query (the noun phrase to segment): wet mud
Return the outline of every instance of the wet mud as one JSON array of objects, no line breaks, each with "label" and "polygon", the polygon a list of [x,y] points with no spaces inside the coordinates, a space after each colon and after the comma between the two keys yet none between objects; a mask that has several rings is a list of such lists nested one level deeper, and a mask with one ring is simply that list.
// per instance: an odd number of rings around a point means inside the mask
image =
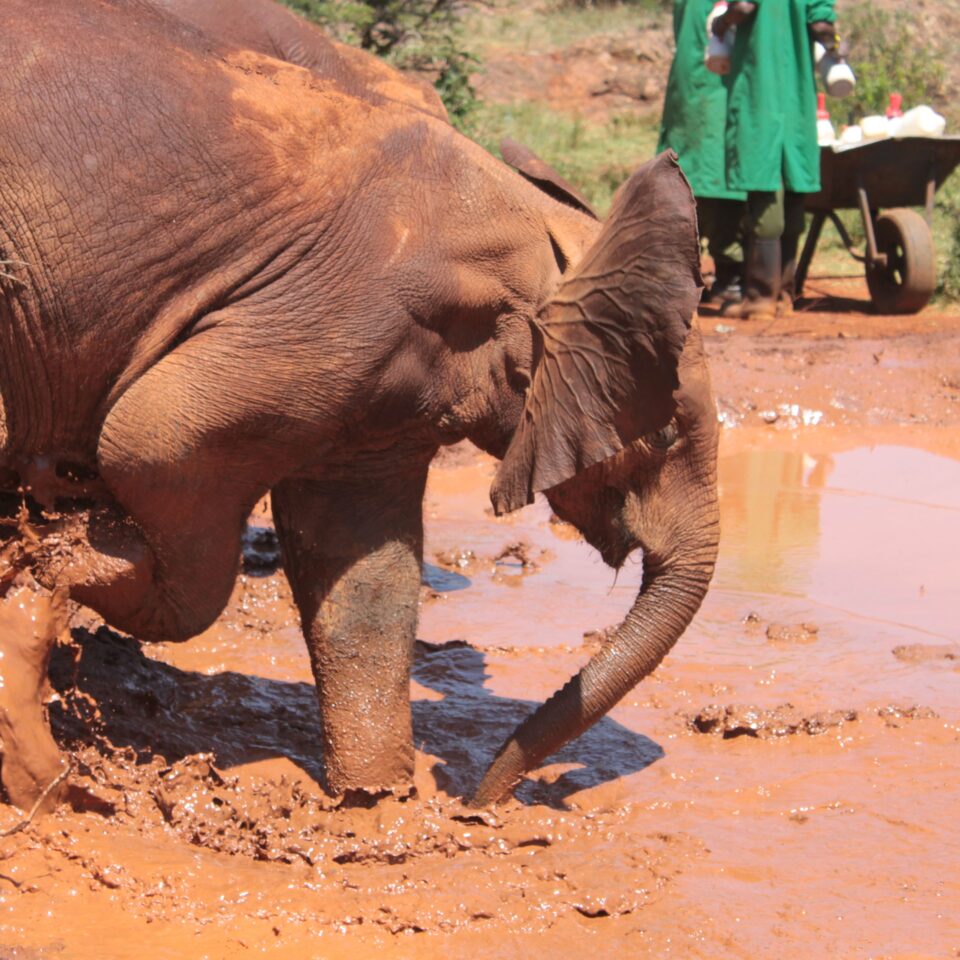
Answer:
[{"label": "wet mud", "polygon": [[[720,471],[723,537],[715,584],[693,625],[661,667],[595,727],[532,774],[511,801],[486,812],[463,805],[504,736],[584,662],[631,603],[643,565],[631,561],[616,575],[543,503],[498,520],[486,499],[495,464],[469,446],[438,457],[428,485],[421,618],[412,688],[418,796],[361,809],[340,806],[324,791],[315,691],[266,503],[257,508],[244,539],[243,569],[227,612],[207,632],[184,644],[142,644],[107,628],[89,613],[9,590],[0,608],[0,713],[11,710],[10,670],[24,637],[52,639],[48,685],[32,679],[16,701],[48,714],[57,751],[71,766],[59,807],[0,839],[0,956],[73,958],[290,956],[511,957],[906,958],[954,958],[960,950],[960,843],[957,839],[960,637],[960,319],[937,315],[892,320],[811,311],[764,332],[743,326],[708,338],[723,430]],[[2,804],[0,834],[23,822],[24,809]]]}]

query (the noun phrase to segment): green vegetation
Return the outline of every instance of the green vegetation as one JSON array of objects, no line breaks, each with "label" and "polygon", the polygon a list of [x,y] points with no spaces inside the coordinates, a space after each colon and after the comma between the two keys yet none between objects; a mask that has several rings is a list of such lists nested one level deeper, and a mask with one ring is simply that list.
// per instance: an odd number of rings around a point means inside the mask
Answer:
[{"label": "green vegetation", "polygon": [[[492,103],[481,103],[462,129],[494,154],[498,154],[500,140],[507,135],[525,144],[582,190],[601,215],[607,210],[615,190],[639,164],[653,156],[658,138],[659,117],[639,108],[637,113],[623,113],[602,120],[583,118],[574,111],[557,111],[540,102]],[[495,2],[485,7],[464,10],[465,42],[470,53],[482,64],[493,53],[545,54],[599,37],[625,37],[643,27],[661,28],[666,23],[663,0],[549,0],[535,4]]]},{"label": "green vegetation", "polygon": [[476,96],[470,81],[477,59],[464,48],[462,22],[455,9],[455,0],[282,0],[290,7],[321,26],[329,33],[342,41],[354,44],[384,57],[401,69],[416,70],[435,77],[435,85],[455,125],[462,128],[476,106]]},{"label": "green vegetation", "polygon": [[921,104],[934,104],[944,96],[945,72],[942,57],[934,44],[924,36],[916,16],[910,10],[899,7],[894,11],[879,9],[868,1],[844,9],[840,23],[842,35],[849,46],[849,59],[857,77],[857,85],[852,95],[844,100],[830,100],[830,110],[835,118],[853,122],[865,116],[885,112],[892,92],[902,93],[904,109]]},{"label": "green vegetation", "polygon": [[554,111],[540,104],[527,102],[507,105],[481,103],[468,125],[468,134],[492,153],[499,155],[499,141],[507,135],[524,144],[557,169],[560,174],[581,189],[600,214],[605,213],[616,189],[637,166],[654,155],[658,136],[659,118],[623,116],[615,117],[605,124],[589,123],[579,118]]},{"label": "green vegetation", "polygon": [[[664,26],[669,0],[549,0],[536,4],[494,2],[480,10],[449,0],[284,0],[288,5],[322,25],[332,35],[380,54],[402,68],[413,68],[431,75],[455,125],[496,155],[505,135],[527,145],[585,193],[602,216],[621,182],[656,150],[659,116],[622,114],[604,121],[590,120],[534,102],[507,104],[479,103],[469,79],[491,52],[547,53],[599,35],[616,36],[640,26]],[[859,83],[853,96],[843,101],[831,100],[830,108],[836,123],[884,111],[892,91],[903,94],[905,108],[922,103],[942,106],[945,92],[945,63],[934,38],[924,37],[916,16],[904,8],[889,12],[864,1],[841,9],[841,25]],[[939,262],[938,298],[960,300],[960,177],[958,173],[939,191],[934,221],[934,235]],[[818,259],[823,269],[853,276],[863,269],[848,257],[833,229],[826,227]],[[840,213],[856,242],[863,243],[862,224],[855,210]]]},{"label": "green vegetation", "polygon": [[940,300],[960,301],[960,174],[955,173],[941,189],[937,197],[934,222],[934,236],[938,257],[938,284],[936,296]]},{"label": "green vegetation", "polygon": [[672,8],[672,0],[557,0],[556,5],[559,10],[570,9],[598,9],[614,7],[641,8],[657,7],[667,9]]},{"label": "green vegetation", "polygon": [[464,11],[465,47],[482,60],[489,51],[543,52],[563,48],[597,35],[620,35],[626,30],[647,26],[658,26],[664,24],[664,13],[659,9],[656,0],[641,0],[631,3],[574,4],[565,0],[550,0],[549,4],[495,4],[488,8]]},{"label": "green vegetation", "polygon": [[340,39],[384,55],[413,40],[430,40],[444,36],[455,27],[457,21],[453,0],[282,0],[289,6],[307,18],[323,26],[326,30]]}]

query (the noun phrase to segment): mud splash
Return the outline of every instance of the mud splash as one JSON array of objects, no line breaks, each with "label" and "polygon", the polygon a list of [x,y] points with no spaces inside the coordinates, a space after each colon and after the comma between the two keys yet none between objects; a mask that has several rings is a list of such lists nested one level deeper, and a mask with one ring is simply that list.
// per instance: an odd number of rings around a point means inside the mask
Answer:
[{"label": "mud splash", "polygon": [[[35,956],[126,957],[149,936],[151,956],[320,955],[333,958],[380,953],[396,957],[573,955],[683,957],[948,956],[959,947],[955,760],[960,740],[953,552],[960,517],[958,460],[899,447],[880,431],[872,448],[821,434],[776,442],[743,429],[726,432],[721,470],[724,540],[716,585],[693,626],[666,662],[603,721],[533,774],[512,803],[480,815],[462,805],[503,736],[589,656],[632,597],[642,566],[612,575],[543,505],[502,520],[485,511],[492,461],[465,448],[443,459],[430,476],[421,630],[413,686],[418,797],[362,810],[338,808],[323,790],[314,688],[267,512],[259,510],[245,540],[244,571],[224,618],[187,644],[143,646],[79,613],[53,649],[50,674],[56,697],[49,707],[56,739],[72,760],[76,802],[0,841],[0,950],[29,949]],[[0,830],[18,815],[6,807]]]},{"label": "mud splash", "polygon": [[65,793],[66,763],[50,733],[45,716],[45,702],[52,696],[47,679],[49,654],[58,635],[67,630],[68,602],[65,592],[58,592],[51,596],[39,593],[25,586],[18,586],[8,591],[0,602],[0,749],[3,755],[0,776],[9,801],[27,814],[26,823],[34,814],[55,808]]}]

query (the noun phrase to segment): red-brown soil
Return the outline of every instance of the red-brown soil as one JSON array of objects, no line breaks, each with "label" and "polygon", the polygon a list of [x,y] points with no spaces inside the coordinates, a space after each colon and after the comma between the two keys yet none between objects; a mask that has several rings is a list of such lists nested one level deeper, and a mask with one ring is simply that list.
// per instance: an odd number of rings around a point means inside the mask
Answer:
[{"label": "red-brown soil", "polygon": [[[317,715],[309,667],[265,510],[252,517],[243,573],[228,610],[214,627],[189,643],[144,645],[110,632],[81,610],[56,647],[51,664],[53,732],[73,763],[69,804],[0,841],[0,957],[30,958],[442,957],[948,958],[960,952],[960,898],[957,761],[960,744],[960,315],[933,311],[903,319],[865,313],[862,283],[813,280],[801,310],[764,328],[703,315],[723,431],[721,458],[723,544],[715,582],[699,616],[664,664],[593,729],[534,774],[510,803],[482,815],[460,804],[507,731],[577,668],[630,603],[642,567],[630,563],[617,577],[541,503],[498,521],[485,498],[495,464],[471,448],[457,447],[437,459],[427,494],[427,547],[414,701],[419,798],[363,810],[337,810],[320,787]],[[14,808],[0,806],[0,831],[20,820]]]},{"label": "red-brown soil", "polygon": [[[563,7],[539,0],[518,4],[510,0],[495,0],[473,8],[477,17],[501,17],[508,12],[510,26],[504,29],[501,37],[491,36],[483,50],[483,64],[473,81],[481,99],[501,103],[537,102],[568,115],[603,122],[620,115],[658,119],[665,89],[674,49],[670,4],[657,9],[637,6],[625,26],[619,18],[615,31],[598,24],[596,32],[586,36],[572,32],[568,42],[531,41],[531,22],[564,17]],[[960,24],[960,0],[918,0],[908,11],[914,26],[908,27],[910,39],[938,55],[943,68],[943,87],[934,105],[947,117],[952,130],[960,119],[957,98],[960,87],[960,60],[954,52]],[[903,26],[897,16],[903,7],[892,0],[871,0],[869,6],[892,13],[894,25]],[[865,6],[864,0],[837,0],[836,8],[842,33],[849,8]],[[868,51],[853,48],[850,55],[854,69]]]}]

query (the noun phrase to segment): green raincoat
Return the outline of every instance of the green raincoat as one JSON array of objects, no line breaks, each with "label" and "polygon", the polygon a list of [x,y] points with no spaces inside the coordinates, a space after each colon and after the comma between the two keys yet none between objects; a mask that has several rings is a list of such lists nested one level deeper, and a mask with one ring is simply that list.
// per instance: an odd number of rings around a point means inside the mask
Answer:
[{"label": "green raincoat", "polygon": [[658,152],[671,147],[679,156],[681,167],[697,197],[742,200],[745,194],[727,188],[725,172],[724,136],[727,108],[727,90],[722,78],[708,71],[703,63],[707,40],[705,22],[715,0],[674,0],[674,31],[676,51],[667,84]]},{"label": "green raincoat", "polygon": [[835,21],[834,0],[757,0],[756,14],[738,26],[730,73],[726,79],[729,92],[726,137],[727,187],[748,191],[776,191],[782,188],[803,194],[820,190],[820,157],[816,127],[816,93],[811,41],[807,31],[808,25],[820,21]]}]

